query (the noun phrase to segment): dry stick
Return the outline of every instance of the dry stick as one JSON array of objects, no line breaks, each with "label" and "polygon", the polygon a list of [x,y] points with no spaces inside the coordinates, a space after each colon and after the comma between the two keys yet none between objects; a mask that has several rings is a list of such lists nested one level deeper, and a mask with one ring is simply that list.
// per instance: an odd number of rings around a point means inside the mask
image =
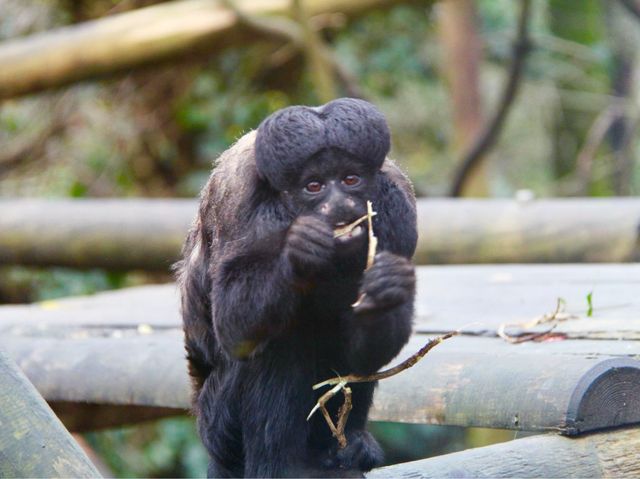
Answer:
[{"label": "dry stick", "polygon": [[[564,312],[564,301],[558,297],[556,308],[554,312],[550,314],[546,314],[542,316],[529,321],[514,323],[502,323],[499,327],[497,331],[498,336],[507,341],[514,344],[530,341],[540,340],[548,335],[558,326],[559,322],[574,319],[579,319],[578,316]],[[543,324],[553,323],[546,331],[540,332],[530,332],[520,336],[512,335],[506,333],[506,328],[511,327],[517,327],[523,330],[527,330]]]},{"label": "dry stick", "polygon": [[[373,211],[372,202],[367,200],[367,213],[366,217],[368,221],[368,248],[367,261],[365,271],[371,268],[373,265],[377,248],[378,241],[376,236],[374,235],[373,230],[372,218],[377,213]],[[367,293],[362,293],[358,298],[355,303],[352,304],[353,309],[354,308],[360,305],[364,299]]]},{"label": "dry stick", "polygon": [[376,236],[374,235],[373,230],[372,219],[375,213],[373,210],[371,201],[367,201],[367,210],[368,232],[368,251],[367,262],[366,266],[365,271],[369,269],[373,266],[375,255],[376,254],[378,241]]},{"label": "dry stick", "polygon": [[507,82],[502,94],[498,108],[495,115],[473,144],[454,176],[453,184],[449,195],[455,197],[460,195],[470,174],[483,159],[486,153],[498,138],[505,120],[519,88],[526,56],[530,49],[530,41],[528,35],[528,25],[531,0],[523,0],[519,18],[517,38],[513,45],[511,65]]},{"label": "dry stick", "polygon": [[[333,385],[333,388],[321,396],[307,418],[308,421],[318,409],[320,409],[332,433],[338,441],[340,449],[346,447],[347,443],[346,437],[344,433],[348,416],[351,409],[351,392],[350,388],[346,387],[348,383],[355,383],[372,382],[382,380],[398,374],[403,371],[413,366],[419,361],[433,348],[447,339],[459,335],[461,331],[457,330],[445,334],[430,340],[417,352],[399,364],[394,367],[374,374],[361,376],[359,375],[349,375],[342,377],[337,377],[326,380],[313,386],[313,391],[322,387]],[[345,398],[345,402],[338,412],[338,424],[335,425],[324,405],[342,389]]]}]

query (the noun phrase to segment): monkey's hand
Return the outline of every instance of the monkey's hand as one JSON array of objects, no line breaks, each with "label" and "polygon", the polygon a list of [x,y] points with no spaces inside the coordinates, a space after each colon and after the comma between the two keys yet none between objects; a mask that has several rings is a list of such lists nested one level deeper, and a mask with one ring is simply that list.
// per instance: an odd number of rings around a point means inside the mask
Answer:
[{"label": "monkey's hand", "polygon": [[[375,467],[382,465],[384,455],[382,450],[371,434],[367,431],[353,431],[347,434],[347,446],[343,450],[336,447],[330,451],[328,456],[324,461],[324,466],[330,469],[368,471]],[[351,477],[346,474],[345,477]]]},{"label": "monkey's hand", "polygon": [[333,229],[325,222],[318,218],[311,216],[303,216],[297,218],[289,230],[286,240],[284,252],[291,264],[295,273],[302,277],[311,275],[327,269],[330,264],[334,251]]},{"label": "monkey's hand", "polygon": [[353,309],[357,313],[365,313],[373,311],[392,308],[412,300],[415,292],[415,268],[406,258],[383,251],[375,256],[374,263],[370,269],[365,271],[360,292],[361,302]]}]

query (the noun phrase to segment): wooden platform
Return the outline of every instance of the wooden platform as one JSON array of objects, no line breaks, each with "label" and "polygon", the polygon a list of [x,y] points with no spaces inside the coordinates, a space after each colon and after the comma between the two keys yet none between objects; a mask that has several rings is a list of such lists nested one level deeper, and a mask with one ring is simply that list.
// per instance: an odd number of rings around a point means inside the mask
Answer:
[{"label": "wooden platform", "polygon": [[[398,359],[415,352],[430,336],[459,328],[465,333],[440,345],[415,367],[380,384],[372,414],[373,419],[435,424],[492,427],[532,431],[557,431],[570,435],[602,428],[640,422],[640,301],[640,265],[601,265],[471,266],[419,267],[416,333]],[[190,402],[178,312],[178,297],[174,284],[136,288],[26,306],[0,307],[0,346],[15,360],[48,401],[62,405],[74,402],[111,405],[185,409]],[[511,344],[496,336],[498,325],[531,319],[554,310],[559,297],[565,299],[566,311],[577,316],[558,325],[549,341]],[[592,293],[593,315],[587,318],[587,294]]]},{"label": "wooden platform", "polygon": [[[548,434],[373,471],[371,477],[452,477],[631,476],[640,474],[640,269],[636,264],[596,264],[588,265],[547,265],[435,266],[419,268],[415,333],[397,361],[417,350],[432,336],[459,328],[464,333],[441,344],[413,368],[380,383],[374,401],[373,420],[501,428]],[[175,284],[130,289],[31,305],[0,307],[0,348],[11,356],[71,430],[84,430],[179,413],[189,407],[189,392]],[[560,297],[571,318],[559,324],[543,342],[510,343],[496,336],[499,325],[530,320],[555,310]],[[592,314],[587,298],[590,293]]]}]

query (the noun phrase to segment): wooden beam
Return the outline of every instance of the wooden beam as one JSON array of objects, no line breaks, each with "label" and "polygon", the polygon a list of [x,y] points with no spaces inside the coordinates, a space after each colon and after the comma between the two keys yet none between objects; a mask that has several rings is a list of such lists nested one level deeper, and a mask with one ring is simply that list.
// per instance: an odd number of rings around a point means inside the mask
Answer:
[{"label": "wooden beam", "polygon": [[[415,259],[418,264],[484,263],[605,262],[632,262],[640,259],[640,247],[637,238],[640,225],[640,199],[585,199],[538,200],[522,202],[510,200],[453,200],[423,199],[418,202],[419,243]],[[63,266],[81,268],[101,267],[109,269],[138,269],[166,271],[178,257],[187,230],[197,211],[197,202],[193,200],[34,200],[2,199],[0,203],[0,264],[18,264],[30,266]]]},{"label": "wooden beam", "polygon": [[503,263],[538,263],[627,262],[640,260],[640,244],[637,239],[640,226],[640,199],[593,199],[581,198],[576,199],[544,199],[525,201],[486,199],[456,201],[431,199],[419,201],[419,243],[415,259],[419,264]]},{"label": "wooden beam", "polygon": [[0,200],[0,264],[17,264],[35,266],[62,266],[82,268],[102,267],[114,270],[137,269],[167,271],[178,258],[186,233],[197,211],[197,203],[192,200],[145,200],[141,199],[123,200],[59,200],[53,201],[30,199],[26,200]]},{"label": "wooden beam", "polygon": [[[198,51],[212,52],[238,42],[240,25],[235,14],[221,5],[218,0],[182,0],[163,3],[87,22],[0,43],[0,99],[18,96],[64,85],[81,80],[96,78],[155,62],[183,57]],[[359,15],[372,9],[403,3],[397,0],[306,0],[306,9],[310,15],[332,12],[341,12],[349,16]],[[290,6],[289,0],[237,0],[238,7],[246,13],[256,15],[288,14]]]},{"label": "wooden beam", "polygon": [[100,477],[100,474],[25,376],[4,353],[0,350],[0,435],[0,477]]},{"label": "wooden beam", "polygon": [[[479,336],[456,337],[439,346],[414,367],[381,383],[376,394],[372,416],[376,420],[467,426],[506,428],[533,431],[560,431],[566,434],[576,434],[601,428],[640,422],[640,360],[640,341],[624,341],[624,334],[613,340],[586,341],[565,339],[544,343],[509,344],[499,338]],[[30,379],[48,400],[179,408],[189,408],[189,389],[175,286],[170,285],[105,293],[92,297],[50,302],[27,307],[0,307],[0,343],[24,369]],[[415,352],[427,339],[428,335],[416,334],[397,360]],[[495,298],[485,297],[487,312]],[[426,285],[419,272],[419,292]],[[457,279],[462,286],[466,282],[463,275]],[[428,320],[419,327],[428,330]],[[486,328],[476,334],[488,334]],[[590,319],[582,322],[588,327]]]},{"label": "wooden beam", "polygon": [[584,436],[579,438],[567,438],[551,434],[520,439],[500,444],[473,449],[408,463],[395,465],[374,470],[365,476],[370,479],[395,478],[482,478],[491,477],[495,478],[588,477],[637,477],[640,473],[640,428],[617,430]]}]

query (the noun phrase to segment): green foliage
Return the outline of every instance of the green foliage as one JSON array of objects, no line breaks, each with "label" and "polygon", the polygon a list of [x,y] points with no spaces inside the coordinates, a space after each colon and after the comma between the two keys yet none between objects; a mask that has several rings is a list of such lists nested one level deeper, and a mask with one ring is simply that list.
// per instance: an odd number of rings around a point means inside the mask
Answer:
[{"label": "green foliage", "polygon": [[116,477],[205,477],[208,458],[195,430],[195,424],[192,418],[181,417],[162,420],[142,425],[105,431],[88,433],[85,438],[107,464]]},{"label": "green foliage", "polygon": [[593,297],[593,293],[591,290],[586,296],[587,306],[588,304],[587,314],[586,312],[587,317],[592,317],[593,315],[593,305],[592,301]]},{"label": "green foliage", "polygon": [[26,295],[29,301],[43,301],[72,296],[89,295],[102,291],[134,286],[147,282],[144,274],[137,274],[122,272],[111,272],[98,269],[86,271],[81,271],[65,268],[36,269],[23,267],[11,267],[0,270],[0,280],[4,287],[14,287],[20,290],[21,295]]},{"label": "green foliage", "polygon": [[465,449],[466,433],[465,428],[383,422],[373,422],[368,425],[370,431],[380,443],[385,452],[385,463],[390,465],[402,462],[406,462],[453,452]]}]

